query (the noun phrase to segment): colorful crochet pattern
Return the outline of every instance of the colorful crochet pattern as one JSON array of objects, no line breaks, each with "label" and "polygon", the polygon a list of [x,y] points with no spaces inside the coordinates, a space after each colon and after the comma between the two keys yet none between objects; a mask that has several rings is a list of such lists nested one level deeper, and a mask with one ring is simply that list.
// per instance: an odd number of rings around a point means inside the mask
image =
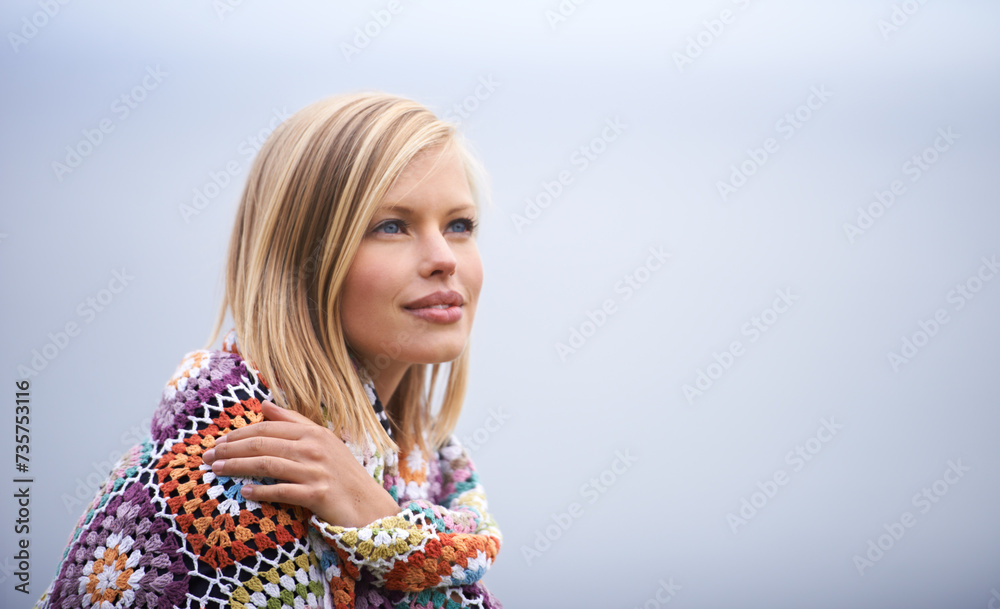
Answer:
[{"label": "colorful crochet pattern", "polygon": [[[261,402],[272,398],[261,374],[240,357],[234,330],[229,331],[220,351],[200,350],[187,354],[165,388],[147,439],[125,453],[78,522],[51,585],[38,601],[37,609],[187,608],[230,607],[238,609],[323,608],[497,608],[501,606],[480,581],[498,553],[502,535],[488,512],[485,495],[469,455],[454,437],[428,462],[418,450],[407,454],[380,454],[372,441],[347,444],[357,459],[400,505],[400,512],[360,528],[333,526],[295,505],[255,502],[240,495],[242,484],[275,482],[215,475],[201,458],[228,431],[262,421]],[[365,382],[366,394],[378,414],[385,418],[371,382]]]}]

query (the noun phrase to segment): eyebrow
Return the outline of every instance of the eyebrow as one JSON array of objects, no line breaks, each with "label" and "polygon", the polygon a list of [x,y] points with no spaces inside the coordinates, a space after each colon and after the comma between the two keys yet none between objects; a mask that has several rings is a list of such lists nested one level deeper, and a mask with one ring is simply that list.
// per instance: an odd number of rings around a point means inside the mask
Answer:
[{"label": "eyebrow", "polygon": [[[403,204],[395,203],[386,203],[381,206],[378,211],[382,212],[390,210],[394,212],[398,212],[409,215],[414,215],[416,211],[411,207]],[[467,210],[476,210],[476,206],[471,202],[462,203],[447,210],[445,215],[450,215],[457,212]]]}]

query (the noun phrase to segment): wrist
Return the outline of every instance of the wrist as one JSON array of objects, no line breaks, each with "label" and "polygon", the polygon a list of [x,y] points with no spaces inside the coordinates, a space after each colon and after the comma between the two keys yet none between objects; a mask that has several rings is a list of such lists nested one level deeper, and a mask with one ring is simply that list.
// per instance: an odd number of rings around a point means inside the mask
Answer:
[{"label": "wrist", "polygon": [[389,493],[380,487],[376,493],[374,493],[363,501],[356,512],[356,516],[353,522],[346,525],[357,528],[366,526],[378,520],[397,515],[400,511],[400,507],[392,498]]},{"label": "wrist", "polygon": [[318,516],[332,525],[350,528],[359,528],[367,526],[378,520],[399,514],[400,510],[399,506],[389,493],[382,486],[374,485],[370,489],[355,498],[354,507],[349,516],[345,513],[343,520],[334,521],[326,519],[320,513]]}]

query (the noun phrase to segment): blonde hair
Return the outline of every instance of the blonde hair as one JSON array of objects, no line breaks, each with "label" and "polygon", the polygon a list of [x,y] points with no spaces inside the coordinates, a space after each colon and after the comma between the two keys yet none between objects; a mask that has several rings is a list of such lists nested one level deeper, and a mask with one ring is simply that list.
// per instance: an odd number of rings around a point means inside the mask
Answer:
[{"label": "blonde hair", "polygon": [[455,147],[462,160],[474,199],[478,206],[485,174],[454,126],[437,118],[428,108],[412,100],[383,93],[366,92],[333,96],[303,108],[276,128],[264,143],[252,165],[241,200],[229,246],[223,302],[207,347],[217,339],[228,308],[232,313],[241,356],[262,373],[277,404],[359,439],[367,432],[382,452],[417,447],[427,453],[426,433],[435,449],[441,447],[453,430],[461,410],[468,374],[468,345],[451,364],[439,413],[433,414],[431,401],[441,365],[411,364],[386,407],[397,443],[387,435],[376,417],[361,383],[376,373],[370,361],[362,363],[362,380],[352,367],[341,315],[341,289],[368,225],[395,180],[418,153],[433,146]]}]

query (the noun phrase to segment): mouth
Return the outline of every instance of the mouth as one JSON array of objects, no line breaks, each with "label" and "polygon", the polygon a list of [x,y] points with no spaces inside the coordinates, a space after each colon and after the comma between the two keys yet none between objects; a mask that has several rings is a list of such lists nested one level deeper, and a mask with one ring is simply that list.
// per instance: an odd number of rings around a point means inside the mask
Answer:
[{"label": "mouth", "polygon": [[452,291],[439,291],[430,294],[404,305],[404,308],[411,310],[427,309],[436,310],[447,309],[453,307],[461,307],[464,303],[464,299],[458,292]]},{"label": "mouth", "polygon": [[407,311],[425,321],[438,324],[452,324],[462,319],[464,299],[457,291],[439,291],[427,295],[404,306]]}]

